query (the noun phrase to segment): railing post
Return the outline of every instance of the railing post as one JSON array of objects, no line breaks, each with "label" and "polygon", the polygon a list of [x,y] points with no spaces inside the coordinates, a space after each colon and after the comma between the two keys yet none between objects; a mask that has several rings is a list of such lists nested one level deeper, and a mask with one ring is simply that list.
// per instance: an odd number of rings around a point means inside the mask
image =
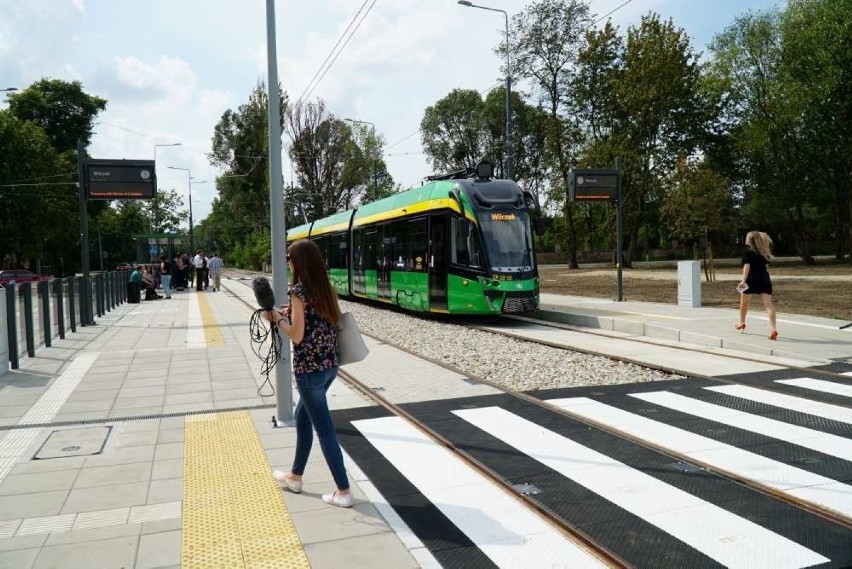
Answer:
[{"label": "railing post", "polygon": [[45,347],[51,347],[52,343],[52,337],[51,316],[50,309],[51,305],[50,300],[50,281],[40,281],[37,286],[38,292],[41,297],[42,307],[42,329]]},{"label": "railing post", "polygon": [[17,325],[17,314],[18,288],[17,284],[13,283],[6,286],[6,302],[7,324],[7,330],[9,353],[9,361],[12,369],[19,369],[19,355]]},{"label": "railing post", "polygon": [[106,307],[108,312],[112,312],[112,309],[115,308],[112,303],[112,284],[113,286],[112,277],[112,273],[106,273],[106,287],[107,285],[106,298],[107,303]]},{"label": "railing post", "polygon": [[95,275],[95,286],[96,306],[97,316],[102,317],[104,313],[102,298],[103,286],[101,273],[100,274]]},{"label": "railing post", "polygon": [[63,283],[64,279],[59,278],[52,281],[56,293],[58,333],[60,340],[65,338],[64,298]]},{"label": "railing post", "polygon": [[75,304],[76,306],[75,291],[75,276],[71,276],[67,278],[68,282],[69,306],[69,321],[70,329],[72,333],[76,332],[76,322],[75,317],[76,311]]},{"label": "railing post", "polygon": [[34,319],[32,296],[32,283],[28,282],[22,284],[21,292],[24,296],[24,308],[25,328],[27,352],[29,357],[35,357]]},{"label": "railing post", "polygon": [[91,302],[90,296],[87,296],[87,292],[90,292],[90,287],[88,287],[85,277],[75,277],[78,282],[77,290],[79,291],[79,323],[81,327],[87,326],[89,322],[88,314],[87,301]]}]

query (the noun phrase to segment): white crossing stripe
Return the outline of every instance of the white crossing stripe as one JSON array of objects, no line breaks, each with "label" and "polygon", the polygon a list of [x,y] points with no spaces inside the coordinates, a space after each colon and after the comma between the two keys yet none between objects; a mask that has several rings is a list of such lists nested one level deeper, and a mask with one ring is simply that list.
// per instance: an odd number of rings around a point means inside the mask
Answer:
[{"label": "white crossing stripe", "polygon": [[672,392],[661,391],[632,394],[630,396],[681,412],[721,423],[807,448],[845,460],[852,460],[852,440],[842,437],[725,407],[690,398]]},{"label": "white crossing stripe", "polygon": [[497,566],[509,568],[524,567],[592,567],[601,568],[607,566],[582,546],[572,542],[493,483],[401,418],[397,417],[386,417],[377,419],[361,420],[352,423],[373,446],[384,456]]},{"label": "white crossing stripe", "polygon": [[672,452],[679,453],[713,467],[756,482],[848,518],[852,518],[852,486],[743,450],[685,430],[662,423],[583,397],[547,400],[547,402],[557,407],[628,433]]},{"label": "white crossing stripe", "polygon": [[776,383],[779,383],[816,391],[824,392],[847,397],[852,397],[852,385],[848,385],[810,378],[794,378],[796,379],[776,380]]},{"label": "white crossing stripe", "polygon": [[746,569],[760,568],[804,567],[829,561],[821,555],[769,530],[622,463],[498,407],[452,411],[456,415],[634,515],[657,527],[725,566]]},{"label": "white crossing stripe", "polygon": [[804,398],[778,393],[743,385],[726,385],[728,386],[705,387],[705,389],[748,400],[817,416],[846,423],[852,424],[852,408],[846,408],[841,406],[819,402]]}]

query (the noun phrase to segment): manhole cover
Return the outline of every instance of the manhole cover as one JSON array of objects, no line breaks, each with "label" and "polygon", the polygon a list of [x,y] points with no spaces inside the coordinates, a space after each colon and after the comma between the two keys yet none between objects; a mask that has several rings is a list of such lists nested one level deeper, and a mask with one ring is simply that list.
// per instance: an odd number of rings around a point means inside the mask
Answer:
[{"label": "manhole cover", "polygon": [[77,456],[95,455],[101,453],[112,428],[111,426],[99,426],[94,427],[54,430],[33,457],[38,460]]}]

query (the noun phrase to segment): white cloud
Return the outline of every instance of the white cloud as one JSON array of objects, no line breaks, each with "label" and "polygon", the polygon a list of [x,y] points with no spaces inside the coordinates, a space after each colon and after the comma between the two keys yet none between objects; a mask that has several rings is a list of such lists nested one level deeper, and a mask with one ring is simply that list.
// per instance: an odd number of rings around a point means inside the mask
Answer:
[{"label": "white cloud", "polygon": [[71,0],[72,5],[76,8],[81,12],[85,12],[84,1],[85,0]]}]

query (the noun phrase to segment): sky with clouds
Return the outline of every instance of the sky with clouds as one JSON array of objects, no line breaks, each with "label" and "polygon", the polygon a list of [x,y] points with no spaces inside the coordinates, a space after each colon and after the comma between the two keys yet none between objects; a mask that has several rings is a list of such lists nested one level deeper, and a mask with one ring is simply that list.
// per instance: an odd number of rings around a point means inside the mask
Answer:
[{"label": "sky with clouds", "polygon": [[[213,129],[223,112],[245,103],[251,90],[266,77],[266,2],[262,0],[21,0],[0,0],[0,88],[23,88],[44,77],[81,81],[85,90],[109,100],[106,111],[100,115],[90,151],[95,158],[153,159],[156,151],[159,187],[187,191],[187,172],[168,170],[166,165],[190,169],[193,180],[193,210],[196,221],[206,217],[215,194],[214,179],[220,172],[207,161]],[[501,81],[499,58],[492,52],[505,33],[502,14],[459,6],[455,0],[369,0],[370,13],[309,98],[322,98],[335,116],[372,122],[386,140],[385,159],[395,180],[408,188],[432,172],[422,153],[418,128],[424,109],[457,87],[486,91]],[[364,0],[312,0],[275,3],[279,79],[292,100],[299,98]],[[685,29],[699,51],[738,15],[750,10],[763,10],[782,3],[770,0],[718,0],[712,3],[677,0],[631,0],[612,15],[612,20],[624,30],[652,10]],[[533,0],[483,0],[477,3],[506,11],[512,16]],[[600,17],[623,4],[625,0],[591,0],[591,11]],[[291,176],[286,151],[283,166],[285,180]],[[181,147],[154,147],[179,142]]]}]

